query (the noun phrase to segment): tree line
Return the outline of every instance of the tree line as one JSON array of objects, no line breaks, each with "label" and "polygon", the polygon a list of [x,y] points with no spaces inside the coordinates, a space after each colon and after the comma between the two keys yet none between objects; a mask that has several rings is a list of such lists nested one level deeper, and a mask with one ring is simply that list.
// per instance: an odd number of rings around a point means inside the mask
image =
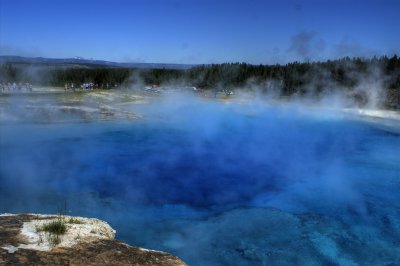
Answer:
[{"label": "tree line", "polygon": [[[146,85],[178,84],[196,87],[203,90],[216,89],[248,89],[256,87],[262,92],[266,92],[271,89],[271,82],[274,90],[279,90],[280,95],[287,96],[309,94],[319,94],[335,90],[344,90],[351,91],[358,86],[365,84],[378,84],[388,91],[388,105],[400,106],[400,58],[395,55],[391,57],[386,56],[369,58],[345,58],[320,62],[294,62],[283,65],[255,65],[244,63],[230,63],[203,65],[199,65],[186,70],[118,68],[100,67],[91,68],[85,67],[41,67],[32,75],[25,69],[29,67],[23,65],[3,64],[0,68],[0,82],[30,82],[34,84],[57,86],[62,86],[66,83],[73,83],[80,84],[86,82],[92,82],[96,84],[122,84],[129,86],[137,84]],[[362,102],[363,95],[356,92],[353,97],[359,97]]]}]

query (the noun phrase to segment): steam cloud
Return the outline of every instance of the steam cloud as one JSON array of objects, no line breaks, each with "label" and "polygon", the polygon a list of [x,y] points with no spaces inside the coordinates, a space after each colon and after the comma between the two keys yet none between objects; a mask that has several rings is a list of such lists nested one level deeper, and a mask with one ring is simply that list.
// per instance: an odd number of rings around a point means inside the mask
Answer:
[{"label": "steam cloud", "polygon": [[[177,95],[146,105],[134,105],[133,110],[144,115],[145,121],[133,123],[67,125],[63,124],[54,128],[50,126],[10,126],[2,129],[2,145],[7,159],[3,161],[1,172],[3,186],[16,190],[20,189],[44,192],[39,188],[83,192],[97,191],[101,196],[122,198],[133,204],[180,204],[195,208],[223,208],[250,204],[259,195],[274,195],[298,184],[321,182],[321,190],[331,177],[336,184],[347,184],[342,172],[344,154],[353,153],[354,145],[358,145],[365,130],[356,125],[348,125],[333,115],[328,115],[326,120],[315,119],[293,107],[279,108],[266,105],[262,102],[224,105],[184,96],[180,99]],[[344,188],[345,193],[341,200],[358,198],[357,192],[352,191],[351,186]],[[15,178],[24,182],[15,183]]]},{"label": "steam cloud", "polygon": [[322,52],[325,48],[325,42],[321,39],[316,37],[318,37],[318,36],[316,32],[311,32],[305,31],[299,33],[292,37],[291,42],[291,44],[288,50],[289,52],[293,52],[300,56],[304,61],[314,60],[319,58],[312,58],[312,56],[316,56],[317,55],[316,51]]},{"label": "steam cloud", "polygon": [[[319,108],[313,97],[290,104],[254,98],[254,93],[244,94],[230,102],[206,99],[187,94],[172,94],[148,99],[145,105],[136,100],[129,104],[116,104],[115,99],[124,99],[133,92],[129,91],[106,94],[105,99],[94,93],[82,97],[84,107],[96,107],[99,103],[90,98],[96,96],[100,102],[138,115],[143,118],[136,121],[114,121],[48,124],[34,123],[46,119],[46,113],[39,119],[25,114],[23,124],[3,124],[0,130],[0,209],[4,212],[46,212],[53,213],[67,201],[68,209],[79,215],[93,216],[107,220],[116,228],[122,238],[132,244],[173,252],[190,263],[208,265],[218,264],[276,262],[265,255],[281,244],[280,239],[290,242],[295,249],[299,244],[310,254],[324,245],[339,245],[340,240],[361,250],[366,247],[359,244],[376,226],[390,229],[384,232],[378,232],[376,238],[391,248],[390,239],[400,235],[399,230],[388,225],[382,226],[382,220],[395,225],[397,212],[387,204],[398,198],[398,163],[400,142],[398,136],[377,130],[364,123],[345,118],[341,112]],[[10,97],[8,104],[12,113],[22,112],[17,108],[33,102]],[[347,235],[332,244],[328,230],[329,226]],[[278,99],[280,95],[274,95],[277,84],[271,80],[268,97]],[[58,105],[54,99],[41,98],[41,105]],[[282,256],[291,262],[299,261],[294,252]],[[62,122],[70,121],[70,115],[55,113]],[[322,263],[330,261],[329,254],[316,255]],[[339,106],[347,105],[341,94],[336,98]],[[382,175],[395,185],[390,186],[380,182]],[[352,224],[364,224],[367,232],[361,231]],[[332,101],[335,95],[330,94],[319,101]],[[380,74],[370,77],[379,86]],[[254,91],[259,91],[258,85],[249,83]],[[380,250],[373,244],[369,244],[369,250]],[[277,233],[272,232],[290,232],[290,237]],[[374,168],[370,162],[384,165]],[[268,209],[270,206],[286,212]]]}]

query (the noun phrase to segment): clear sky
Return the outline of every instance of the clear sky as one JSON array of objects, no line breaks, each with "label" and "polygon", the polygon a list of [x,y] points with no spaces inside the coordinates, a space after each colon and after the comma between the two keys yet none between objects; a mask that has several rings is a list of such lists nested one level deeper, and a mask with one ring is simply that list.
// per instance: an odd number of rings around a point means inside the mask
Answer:
[{"label": "clear sky", "polygon": [[123,62],[195,63],[247,62],[257,64],[285,63],[290,61],[323,60],[346,56],[363,56],[400,54],[400,0],[330,0],[278,0],[272,1],[260,0],[13,0],[0,0],[0,55],[39,56],[57,58],[81,57]]}]

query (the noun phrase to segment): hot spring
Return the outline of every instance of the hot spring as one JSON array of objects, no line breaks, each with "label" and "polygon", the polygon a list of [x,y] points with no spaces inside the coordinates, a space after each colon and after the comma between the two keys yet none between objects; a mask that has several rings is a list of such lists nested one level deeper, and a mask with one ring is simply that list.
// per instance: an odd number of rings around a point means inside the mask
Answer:
[{"label": "hot spring", "polygon": [[94,121],[83,123],[72,122],[44,124],[39,123],[3,124],[0,129],[0,212],[13,212],[54,213],[62,207],[69,214],[95,217],[108,221],[117,231],[117,238],[137,246],[169,252],[178,256],[191,265],[266,265],[279,263],[285,265],[337,264],[344,265],[371,264],[400,264],[400,134],[383,127],[383,122],[361,119],[338,112],[277,105],[267,105],[263,103],[235,102],[226,103],[201,100],[165,101],[127,107],[143,116],[138,121]]}]

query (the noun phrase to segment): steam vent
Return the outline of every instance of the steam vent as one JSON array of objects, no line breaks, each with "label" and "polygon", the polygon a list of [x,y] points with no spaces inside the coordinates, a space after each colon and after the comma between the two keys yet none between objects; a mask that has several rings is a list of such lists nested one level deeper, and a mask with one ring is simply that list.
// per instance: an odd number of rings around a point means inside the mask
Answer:
[{"label": "steam vent", "polygon": [[[12,214],[1,214],[0,219],[0,265],[168,265],[187,265],[177,257],[164,252],[144,249],[130,246],[120,241],[114,239],[115,231],[105,222],[99,220],[80,217],[45,215],[23,214],[14,215]],[[63,227],[57,227],[60,223]]]}]

